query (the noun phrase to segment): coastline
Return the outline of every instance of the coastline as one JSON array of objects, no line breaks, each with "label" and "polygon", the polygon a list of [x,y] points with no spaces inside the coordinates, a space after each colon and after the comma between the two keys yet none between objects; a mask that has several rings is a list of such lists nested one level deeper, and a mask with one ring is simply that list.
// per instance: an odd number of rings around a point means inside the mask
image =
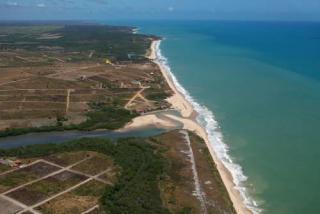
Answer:
[{"label": "coastline", "polygon": [[156,63],[159,67],[163,76],[174,93],[174,94],[166,100],[171,104],[173,108],[180,112],[181,117],[166,113],[162,113],[162,117],[163,116],[168,119],[159,118],[154,114],[143,115],[136,118],[129,124],[123,130],[129,129],[133,129],[144,126],[153,125],[159,128],[175,128],[175,123],[171,121],[179,122],[183,124],[183,129],[195,132],[196,133],[205,140],[208,149],[214,161],[231,200],[233,204],[234,208],[238,214],[244,214],[255,213],[248,208],[248,204],[245,203],[246,198],[242,195],[240,191],[236,189],[236,185],[234,181],[233,176],[221,160],[217,155],[213,147],[207,132],[205,128],[201,126],[199,122],[196,117],[198,114],[194,107],[180,91],[178,90],[174,80],[165,64],[162,61],[159,56],[159,53],[161,40],[157,40],[152,42],[149,53],[148,54],[148,58]]}]

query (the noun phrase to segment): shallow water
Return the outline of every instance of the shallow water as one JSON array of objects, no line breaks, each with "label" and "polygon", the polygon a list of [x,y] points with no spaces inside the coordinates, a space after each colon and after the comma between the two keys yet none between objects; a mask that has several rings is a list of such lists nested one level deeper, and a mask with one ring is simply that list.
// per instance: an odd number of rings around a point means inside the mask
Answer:
[{"label": "shallow water", "polygon": [[103,131],[72,131],[56,132],[36,133],[32,133],[24,135],[2,138],[0,138],[0,148],[3,149],[13,148],[21,146],[33,145],[38,144],[57,143],[61,143],[82,138],[104,138],[114,140],[119,138],[134,137],[148,137],[158,135],[167,131],[168,130],[153,128],[147,128],[143,129],[139,129],[130,131],[123,132]]}]

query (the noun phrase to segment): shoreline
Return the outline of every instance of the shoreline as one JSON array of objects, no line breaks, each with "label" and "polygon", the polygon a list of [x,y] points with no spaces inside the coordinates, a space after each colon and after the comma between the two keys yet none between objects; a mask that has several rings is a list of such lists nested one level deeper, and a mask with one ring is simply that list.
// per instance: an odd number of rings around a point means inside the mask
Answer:
[{"label": "shoreline", "polygon": [[207,131],[196,120],[197,113],[192,105],[178,89],[164,64],[161,61],[157,53],[161,42],[161,40],[152,41],[149,53],[148,54],[148,58],[156,63],[159,67],[162,74],[166,80],[169,86],[174,93],[171,97],[167,98],[167,100],[172,106],[176,110],[181,113],[181,117],[180,117],[166,113],[161,114],[168,119],[162,119],[153,114],[144,115],[134,118],[132,122],[125,126],[123,130],[132,129],[152,124],[159,128],[174,128],[175,126],[174,121],[179,122],[183,124],[183,129],[195,132],[201,137],[203,138],[220,175],[226,189],[233,204],[236,213],[241,214],[246,214],[253,213],[249,209],[245,204],[240,192],[235,188],[235,184],[231,173],[225,166],[222,161],[218,158],[216,153],[209,139]]}]

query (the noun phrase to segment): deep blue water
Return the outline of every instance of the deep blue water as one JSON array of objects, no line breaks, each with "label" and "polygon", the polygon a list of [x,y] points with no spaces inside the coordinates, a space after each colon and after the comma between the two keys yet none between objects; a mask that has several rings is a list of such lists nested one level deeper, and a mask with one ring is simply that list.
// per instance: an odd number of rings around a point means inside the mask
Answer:
[{"label": "deep blue water", "polygon": [[317,80],[320,80],[320,62],[319,58],[320,44],[320,24],[316,23],[300,22],[301,23],[281,22],[263,22],[218,22],[214,23],[210,22],[204,22],[191,31],[203,35],[211,35],[215,42],[228,46],[236,47],[254,51],[254,54],[249,55],[249,57],[259,60],[290,70]]}]

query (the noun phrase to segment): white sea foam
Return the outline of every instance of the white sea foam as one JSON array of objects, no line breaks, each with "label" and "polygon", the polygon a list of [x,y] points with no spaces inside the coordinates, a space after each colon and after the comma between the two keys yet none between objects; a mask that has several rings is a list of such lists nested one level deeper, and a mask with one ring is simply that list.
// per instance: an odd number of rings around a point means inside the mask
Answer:
[{"label": "white sea foam", "polygon": [[135,27],[137,28],[133,28],[132,31],[133,34],[137,34],[139,32],[139,28]]},{"label": "white sea foam", "polygon": [[161,64],[166,70],[173,82],[178,91],[183,94],[187,101],[192,104],[193,108],[198,114],[197,118],[197,122],[207,131],[208,138],[217,157],[223,164],[226,168],[231,173],[235,189],[239,191],[245,205],[252,213],[257,214],[261,213],[262,211],[258,206],[257,202],[249,195],[247,190],[244,185],[244,183],[247,179],[243,172],[242,167],[234,162],[228,153],[229,149],[227,145],[223,142],[223,138],[222,134],[219,130],[219,126],[212,112],[208,108],[203,105],[199,104],[190,94],[179,82],[175,76],[172,72],[167,59],[162,54],[160,47],[160,40],[156,45],[156,57],[157,62]]}]

